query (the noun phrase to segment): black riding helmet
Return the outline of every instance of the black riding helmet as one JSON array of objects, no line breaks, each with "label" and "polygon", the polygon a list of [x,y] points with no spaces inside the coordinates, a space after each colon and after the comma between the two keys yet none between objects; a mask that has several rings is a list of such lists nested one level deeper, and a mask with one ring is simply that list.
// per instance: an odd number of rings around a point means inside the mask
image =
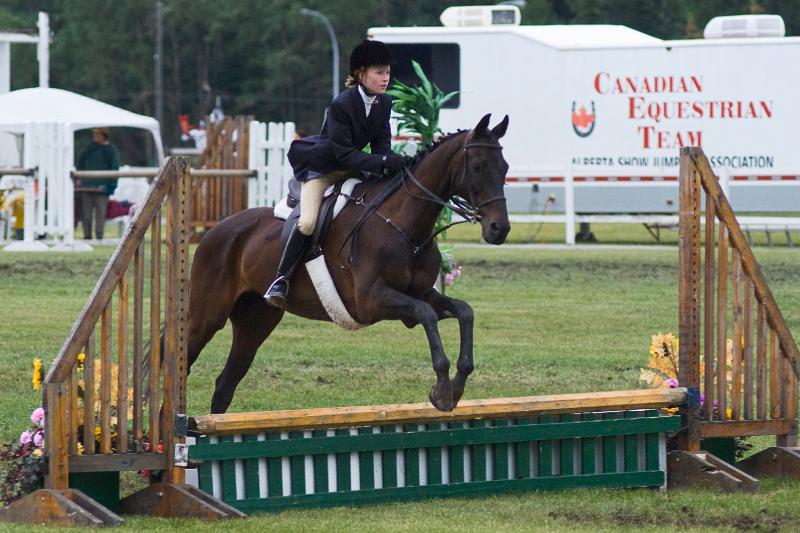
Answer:
[{"label": "black riding helmet", "polygon": [[392,57],[387,45],[381,41],[369,40],[366,39],[353,49],[350,56],[350,75],[361,68],[366,68],[377,65],[390,65],[392,62]]}]

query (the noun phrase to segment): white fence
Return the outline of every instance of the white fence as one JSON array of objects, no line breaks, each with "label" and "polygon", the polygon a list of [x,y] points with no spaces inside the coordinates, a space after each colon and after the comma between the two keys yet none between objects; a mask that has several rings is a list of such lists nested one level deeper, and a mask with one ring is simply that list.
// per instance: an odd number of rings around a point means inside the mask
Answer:
[{"label": "white fence", "polygon": [[249,138],[249,168],[256,171],[256,177],[249,180],[248,187],[248,207],[274,207],[288,192],[288,182],[293,176],[292,170],[287,157],[289,147],[295,136],[295,124],[291,122],[281,123],[272,122],[268,123],[254,121],[250,123]]},{"label": "white fence", "polygon": [[47,246],[35,240],[41,236],[59,237],[63,239],[62,244],[67,247],[74,247],[74,228],[73,224],[74,200],[73,182],[68,178],[71,168],[70,156],[73,152],[73,139],[71,129],[55,123],[28,123],[25,129],[26,143],[22,162],[24,167],[36,170],[35,174],[27,178],[24,189],[25,198],[24,211],[25,221],[23,241],[10,244],[4,248],[9,251],[25,251],[46,250]]},{"label": "white fence", "polygon": [[[519,178],[510,178],[506,185],[506,196],[513,195],[515,188],[528,187],[532,184],[539,184],[548,191],[557,189],[563,192],[563,212],[551,214],[515,214],[509,216],[511,223],[565,223],[565,243],[575,245],[576,225],[582,223],[634,223],[677,228],[678,222],[677,208],[678,178],[675,170],[655,174],[652,170],[631,168],[613,175],[597,175],[596,171],[573,167],[569,168],[537,173],[537,177]],[[633,188],[674,189],[675,198],[674,207],[675,214],[580,214],[576,212],[575,194],[578,189],[618,189],[622,191]],[[800,173],[771,171],[769,176],[757,176],[741,175],[741,170],[715,169],[724,192],[730,199],[732,187],[739,190],[747,189],[752,194],[762,194],[758,191],[773,190],[800,189]],[[765,216],[738,216],[744,230],[763,231],[800,231],[800,218]],[[800,210],[800,205],[791,210]]]}]

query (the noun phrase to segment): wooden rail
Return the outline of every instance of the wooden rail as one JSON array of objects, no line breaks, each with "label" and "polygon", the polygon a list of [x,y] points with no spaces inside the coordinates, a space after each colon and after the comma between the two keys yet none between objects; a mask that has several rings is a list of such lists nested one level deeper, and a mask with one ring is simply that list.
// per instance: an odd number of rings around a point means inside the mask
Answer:
[{"label": "wooden rail", "polygon": [[686,389],[655,389],[520,397],[462,401],[456,409],[448,413],[438,411],[428,403],[394,404],[365,406],[236,413],[210,415],[193,418],[197,432],[209,435],[219,435],[239,433],[247,431],[291,431],[349,426],[408,423],[423,423],[508,417],[536,416],[553,414],[660,408],[682,405],[686,398]]},{"label": "wooden rail", "polygon": [[[705,400],[702,409],[693,417],[686,446],[696,450],[700,438],[722,436],[776,435],[778,446],[797,446],[797,426],[798,378],[800,374],[800,352],[756,259],[706,157],[698,147],[681,150],[680,185],[680,382],[683,386],[701,389]],[[705,211],[705,229],[701,234],[701,202]]]},{"label": "wooden rail", "polygon": [[0,168],[0,176],[9,175],[16,175],[31,176],[35,174],[35,169],[21,168]]},{"label": "wooden rail", "polygon": [[[70,176],[74,179],[99,179],[120,178],[129,177],[134,178],[138,177],[151,178],[157,176],[161,171],[157,168],[149,168],[147,169],[124,170],[112,171],[103,170],[91,171],[84,170],[78,171],[72,171]],[[193,168],[189,170],[190,176],[201,178],[229,178],[252,177],[256,177],[256,171],[247,169],[197,169]]]}]

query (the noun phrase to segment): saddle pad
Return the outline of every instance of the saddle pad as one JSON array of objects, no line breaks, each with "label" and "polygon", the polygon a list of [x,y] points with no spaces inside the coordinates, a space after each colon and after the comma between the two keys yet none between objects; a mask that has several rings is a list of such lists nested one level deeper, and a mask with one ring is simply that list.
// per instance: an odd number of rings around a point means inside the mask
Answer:
[{"label": "saddle pad", "polygon": [[305,263],[306,268],[321,302],[324,308],[333,322],[344,329],[351,330],[356,330],[366,326],[355,321],[347,310],[335,286],[327,266],[324,255],[321,255]]},{"label": "saddle pad", "polygon": [[[354,178],[350,178],[343,183],[341,189],[341,195],[338,197],[334,206],[333,219],[337,216],[347,203],[349,197],[354,189],[362,180]],[[293,209],[288,204],[288,197],[284,197],[280,201],[274,208],[274,216],[279,219],[286,220],[291,216]],[[325,189],[324,197],[330,196],[333,192],[334,186],[332,185]]]}]

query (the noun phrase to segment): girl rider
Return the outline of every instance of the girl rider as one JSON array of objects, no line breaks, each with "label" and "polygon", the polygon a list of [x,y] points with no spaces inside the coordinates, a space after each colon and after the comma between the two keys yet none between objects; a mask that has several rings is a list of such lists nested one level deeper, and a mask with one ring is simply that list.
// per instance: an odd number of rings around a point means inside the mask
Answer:
[{"label": "girl rider", "polygon": [[[389,122],[392,98],[385,94],[390,78],[391,55],[386,45],[378,41],[365,40],[353,49],[350,58],[350,75],[345,83],[348,89],[339,94],[330,105],[320,134],[297,140],[292,143],[288,155],[296,179],[302,183],[300,197],[300,217],[287,240],[277,271],[277,276],[264,295],[267,302],[285,310],[289,286],[289,280],[298,262],[303,256],[314,230],[324,190],[331,184],[363,171],[377,174],[399,170],[409,158],[391,151],[390,144],[391,135]],[[372,153],[361,151],[369,143]]]}]

